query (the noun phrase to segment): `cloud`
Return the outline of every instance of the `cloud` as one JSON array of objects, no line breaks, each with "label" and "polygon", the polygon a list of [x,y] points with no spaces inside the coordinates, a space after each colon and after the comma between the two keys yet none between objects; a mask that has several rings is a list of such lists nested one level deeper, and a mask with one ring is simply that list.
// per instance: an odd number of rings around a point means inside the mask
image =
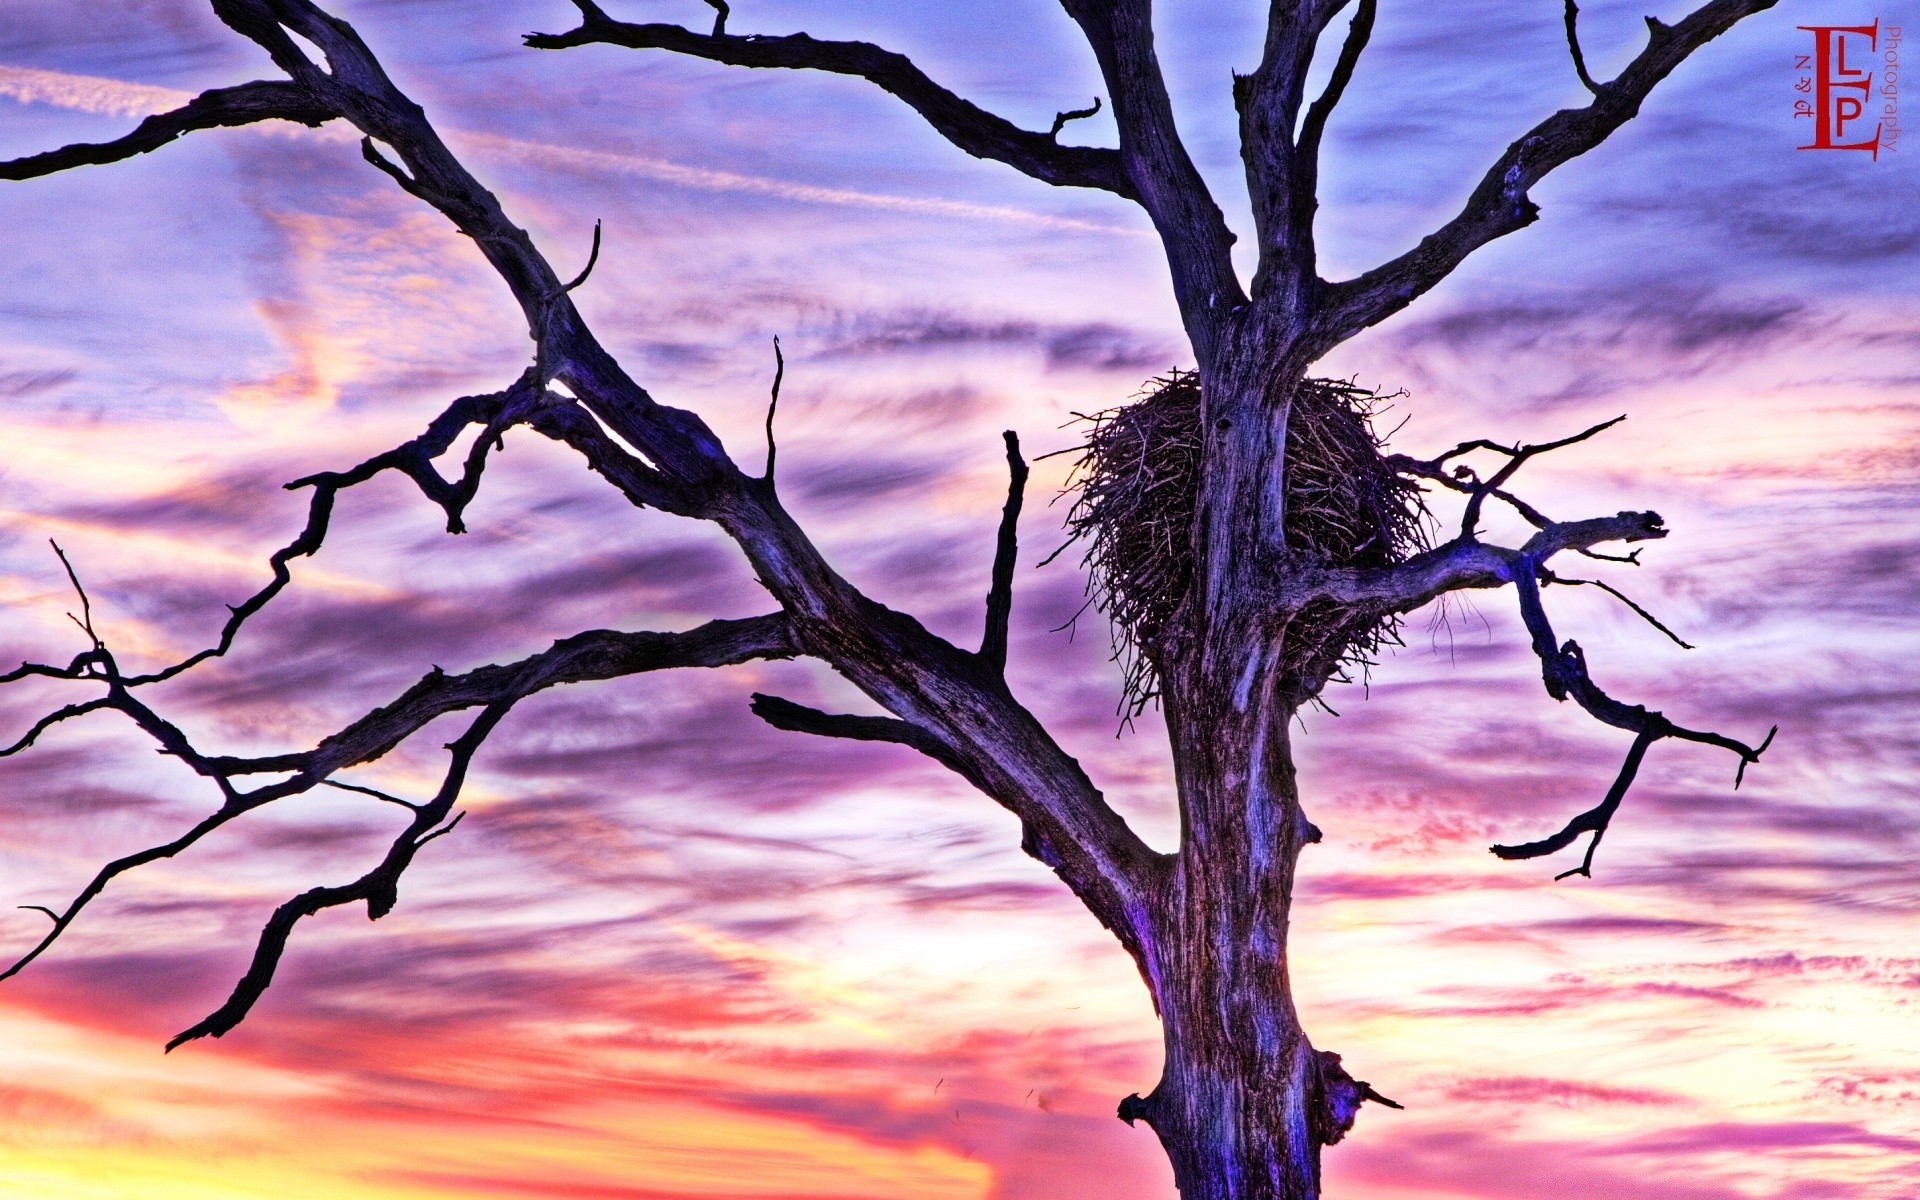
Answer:
[{"label": "cloud", "polygon": [[125,117],[143,117],[183,106],[194,98],[194,93],[169,88],[130,83],[102,77],[15,66],[0,66],[0,95],[21,103],[40,103],[82,112]]},{"label": "cloud", "polygon": [[982,319],[951,312],[928,310],[840,314],[822,323],[816,334],[824,342],[814,356],[828,360],[899,354],[932,354],[957,350],[1015,348],[1041,350],[1047,370],[1142,371],[1170,366],[1179,354],[1157,338],[1103,322],[1059,324],[1014,317]]},{"label": "cloud", "polygon": [[691,166],[642,155],[551,145],[477,132],[461,132],[454,137],[485,151],[548,169],[580,173],[643,178],[701,191],[754,195],[802,203],[900,213],[918,216],[955,218],[1027,225],[1041,228],[1130,237],[1145,235],[1136,228],[1006,206],[933,198],[891,195],[844,188],[825,187],[723,170]]},{"label": "cloud", "polygon": [[1674,1093],[1651,1089],[1614,1087],[1582,1081],[1524,1076],[1489,1076],[1458,1080],[1447,1086],[1447,1097],[1458,1102],[1491,1104],[1505,1107],[1546,1104],[1567,1108],[1581,1108],[1593,1106],[1672,1106],[1688,1103],[1686,1098]]}]

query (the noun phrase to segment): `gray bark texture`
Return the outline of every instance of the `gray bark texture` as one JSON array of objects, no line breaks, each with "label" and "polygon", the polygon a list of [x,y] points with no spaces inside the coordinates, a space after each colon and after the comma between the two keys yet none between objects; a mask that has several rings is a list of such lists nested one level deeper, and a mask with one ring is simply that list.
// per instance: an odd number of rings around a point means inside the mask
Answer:
[{"label": "gray bark texture", "polygon": [[[110,863],[64,908],[41,907],[53,927],[5,976],[46,952],[92,899],[124,871],[179,853],[245,812],[325,785],[406,807],[414,818],[377,865],[351,881],[292,896],[263,929],[250,968],[221,1007],[170,1045],[231,1030],[264,992],[299,921],[324,909],[363,901],[374,919],[394,907],[400,877],[422,846],[452,830],[462,781],[489,733],[520,699],[549,687],[659,670],[808,655],[829,665],[886,710],[886,718],[827,714],[772,695],[753,697],[754,712],[781,730],[906,744],[948,767],[1020,819],[1023,850],[1049,866],[1134,958],[1164,1025],[1165,1067],[1157,1085],[1118,1106],[1161,1138],[1185,1200],[1310,1200],[1320,1194],[1321,1150],[1347,1135],[1363,1102],[1392,1103],[1307,1039],[1290,996],[1286,940],[1298,855],[1321,836],[1302,808],[1288,728],[1352,647],[1302,642],[1316,611],[1386,622],[1453,590],[1513,586],[1550,694],[1635,737],[1607,799],[1545,841],[1493,850],[1515,860],[1551,854],[1589,834],[1582,874],[1651,744],[1675,737],[1729,750],[1744,768],[1764,750],[1614,699],[1592,682],[1578,644],[1557,642],[1540,598],[1543,584],[1592,582],[1554,575],[1552,557],[1665,536],[1653,512],[1555,522],[1512,493],[1511,478],[1530,458],[1601,430],[1534,447],[1471,440],[1433,459],[1381,458],[1398,476],[1464,497],[1465,518],[1447,540],[1385,565],[1335,561],[1288,546],[1289,417],[1312,364],[1333,347],[1417,300],[1479,247],[1535,221],[1529,189],[1554,168],[1600,145],[1688,55],[1774,0],[1709,0],[1671,26],[1649,18],[1646,45],[1607,83],[1588,75],[1570,0],[1565,11],[1571,61],[1592,102],[1548,115],[1496,158],[1457,214],[1403,254],[1345,282],[1317,275],[1313,228],[1322,137],[1367,48],[1376,0],[1272,0],[1258,68],[1232,81],[1260,256],[1250,284],[1234,272],[1229,228],[1179,134],[1156,52],[1149,0],[1062,0],[1101,69],[1120,139],[1114,149],[1061,145],[1062,129],[1091,110],[1062,113],[1048,132],[1026,131],[941,87],[903,55],[865,43],[729,33],[724,2],[711,31],[621,21],[583,0],[577,29],[526,37],[532,48],[566,52],[593,45],[684,54],[744,67],[817,70],[866,79],[909,105],[958,148],[1054,185],[1096,188],[1142,206],[1160,235],[1203,398],[1186,591],[1143,648],[1166,712],[1181,815],[1181,844],[1170,854],[1146,846],[1010,690],[1003,677],[1024,463],[1009,433],[1011,479],[979,650],[962,649],[864,595],[832,569],[780,503],[770,443],[764,475],[745,474],[698,415],[660,403],[598,342],[569,297],[592,269],[565,283],[493,196],[465,169],[351,26],[309,0],[211,0],[224,23],[265,50],[286,78],[213,91],[108,143],[70,146],[0,164],[0,179],[23,180],[143,154],[200,129],[272,120],[346,123],[362,134],[364,160],[471,238],[525,313],[532,365],[498,393],[457,398],[416,439],[362,464],[293,482],[312,496],[307,527],[271,560],[272,580],[234,609],[216,644],[160,670],[128,676],[96,633],[76,574],[88,646],[67,663],[27,663],[0,679],[67,679],[92,694],[43,717],[0,754],[21,753],[55,723],[116,711],[207,780],[219,804],[177,838]],[[773,602],[769,615],[673,633],[589,630],[525,659],[450,676],[440,671],[309,749],[251,758],[206,753],[142,699],[143,689],[227,652],[247,620],[290,583],[292,562],[320,551],[337,493],[391,469],[409,477],[457,533],[494,447],[522,428],[565,445],[634,504],[714,523],[733,539]],[[381,757],[443,714],[474,711],[435,795],[409,801],[335,777]],[[1512,549],[1480,540],[1478,520],[1487,501],[1515,510],[1536,532]],[[1305,80],[1322,43],[1337,44],[1329,84],[1309,105]],[[453,480],[435,465],[470,427],[481,432]],[[1478,451],[1501,464],[1483,479],[1458,461]]]}]

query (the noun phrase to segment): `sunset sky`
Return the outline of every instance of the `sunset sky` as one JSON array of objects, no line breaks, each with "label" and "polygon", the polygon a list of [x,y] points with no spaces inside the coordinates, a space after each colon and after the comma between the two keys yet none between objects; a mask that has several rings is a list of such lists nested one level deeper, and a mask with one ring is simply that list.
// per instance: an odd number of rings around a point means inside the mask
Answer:
[{"label": "sunset sky", "polygon": [[[1545,441],[1626,412],[1625,425],[1526,469],[1527,494],[1556,517],[1656,508],[1674,530],[1637,568],[1594,566],[1699,648],[1683,651],[1593,589],[1549,589],[1547,604],[1614,694],[1772,748],[1736,794],[1729,755],[1670,741],[1656,747],[1598,856],[1594,880],[1550,881],[1578,858],[1503,864],[1486,846],[1541,837],[1602,794],[1630,739],[1545,696],[1508,591],[1415,614],[1366,686],[1335,686],[1295,733],[1307,809],[1327,838],[1304,857],[1291,953],[1307,1032],[1407,1110],[1369,1108],[1326,1164],[1338,1200],[1895,1200],[1920,1190],[1920,168],[1920,141],[1892,154],[1807,152],[1791,112],[1800,23],[1900,23],[1911,5],[1806,0],[1751,19],[1684,65],[1624,131],[1535,190],[1543,218],[1315,370],[1393,391],[1394,448],[1429,454],[1471,437]],[[1013,818],[910,750],[781,734],[747,712],[755,689],[849,712],[867,703],[819,664],[798,661],[556,689],[521,705],[479,754],[459,831],[424,850],[387,919],[336,909],[302,925],[274,987],[239,1030],[162,1055],[164,1043],[224,1000],[275,904],[364,872],[396,831],[394,808],[342,792],[290,800],[115,884],[51,954],[0,987],[0,1200],[338,1197],[377,1200],[1173,1200],[1154,1135],[1112,1114],[1159,1075],[1158,1024],[1125,953],[1018,844]],[[565,275],[605,224],[601,264],[577,298],[603,342],[663,401],[700,411],[743,463],[757,462],[775,334],[788,363],[779,418],[782,494],[839,570],[957,641],[976,638],[1005,474],[1000,429],[1038,454],[1075,445],[1071,416],[1112,406],[1188,355],[1145,216],[1114,196],[1048,187],[952,149],[901,104],[855,79],[729,69],[608,47],[537,53],[518,37],[576,23],[563,0],[344,0],[336,5]],[[360,159],[354,136],[282,125],[200,134],[131,161],[0,187],[0,659],[64,661],[85,645],[50,537],[66,549],[122,662],[151,668],[205,646],[306,517],[287,480],[350,464],[411,437],[454,396],[505,387],[530,353],[520,315],[470,243]],[[675,629],[769,607],[736,552],[710,528],[631,507],[564,449],[522,429],[491,468],[462,538],[403,480],[382,478],[343,496],[328,545],[225,658],[148,697],[208,749],[300,750],[422,675],[519,657],[586,628]],[[1555,0],[1390,1],[1328,138],[1321,271],[1340,279],[1398,253],[1451,214],[1503,146],[1553,108],[1581,103]],[[0,159],[116,135],[199,91],[273,73],[198,0],[0,1]],[[64,726],[0,768],[0,902],[62,906],[105,860],[172,837],[218,805],[216,792],[109,713]],[[1099,619],[1072,555],[1031,570],[1060,541],[1066,457],[1037,463],[1022,535],[1010,682],[1148,840],[1168,849],[1177,829],[1165,741],[1153,712],[1116,738],[1119,678]],[[935,78],[1030,129],[1104,91],[1072,24],[1049,0],[735,0],[729,30],[869,39],[909,54]],[[1162,0],[1160,51],[1190,146],[1248,247],[1228,74],[1256,63],[1261,4]],[[1604,78],[1687,5],[1593,2],[1580,10],[1589,61]],[[449,724],[350,780],[416,796],[436,786]],[[22,684],[0,691],[0,742],[91,688]],[[616,17],[709,23],[699,0],[604,0]],[[46,918],[3,907],[0,950],[25,951]],[[1062,136],[1112,145],[1104,114]]]}]

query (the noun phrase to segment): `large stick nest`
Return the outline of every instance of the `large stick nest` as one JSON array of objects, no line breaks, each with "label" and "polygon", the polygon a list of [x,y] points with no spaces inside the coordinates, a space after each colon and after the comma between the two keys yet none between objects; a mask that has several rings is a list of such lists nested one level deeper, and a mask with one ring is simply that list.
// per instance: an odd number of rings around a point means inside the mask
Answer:
[{"label": "large stick nest", "polygon": [[[1091,600],[1112,622],[1116,659],[1124,671],[1123,712],[1138,713],[1159,691],[1158,635],[1185,597],[1193,574],[1192,536],[1203,441],[1201,388],[1197,373],[1176,370],[1150,381],[1134,402],[1084,418],[1091,430],[1069,485],[1078,493],[1066,520],[1071,542],[1085,543]],[[1385,396],[1349,383],[1308,378],[1295,391],[1288,420],[1285,460],[1285,543],[1290,554],[1316,564],[1361,567],[1390,566],[1428,547],[1421,490],[1389,467],[1373,419],[1385,409]],[[1351,666],[1368,667],[1381,644],[1397,641],[1395,615],[1324,605],[1295,613],[1282,636],[1281,665],[1287,688],[1304,700]]]}]

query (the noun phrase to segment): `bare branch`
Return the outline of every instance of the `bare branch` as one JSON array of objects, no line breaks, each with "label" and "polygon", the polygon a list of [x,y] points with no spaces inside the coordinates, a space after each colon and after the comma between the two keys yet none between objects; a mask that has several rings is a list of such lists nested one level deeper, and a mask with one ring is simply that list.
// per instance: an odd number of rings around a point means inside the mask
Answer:
[{"label": "bare branch", "polygon": [[984,790],[986,785],[968,763],[927,730],[896,718],[826,713],[783,698],[761,693],[753,693],[751,699],[752,712],[768,724],[783,730],[851,740],[890,742],[910,747],[936,760]]},{"label": "bare branch", "polygon": [[723,13],[712,34],[701,34],[672,24],[634,24],[612,20],[595,11],[583,13],[582,26],[563,34],[527,34],[524,44],[538,49],[563,49],[598,43],[637,49],[660,49],[724,64],[756,68],[816,70],[863,78],[908,104],[951,143],[974,157],[1002,162],[1035,178],[1054,185],[1098,188],[1129,198],[1138,198],[1116,150],[1058,145],[1055,141],[1061,122],[1049,133],[1029,132],[975,105],[934,82],[905,56],[865,42],[821,41],[803,33],[783,36],[725,35]]},{"label": "bare branch", "polygon": [[1652,512],[1622,512],[1614,516],[1567,522],[1549,522],[1518,550],[1494,546],[1463,536],[1391,567],[1363,569],[1345,568],[1299,569],[1277,586],[1272,602],[1291,612],[1315,602],[1335,602],[1349,607],[1408,612],[1446,593],[1457,590],[1497,588],[1515,580],[1524,560],[1542,564],[1555,554],[1618,541],[1633,542],[1667,537],[1660,515]]},{"label": "bare branch", "polygon": [[[287,484],[287,489],[313,488],[307,523],[299,536],[271,556],[272,580],[239,606],[233,606],[217,643],[157,672],[125,679],[128,688],[166,681],[210,658],[225,656],[243,625],[291,582],[290,560],[317,554],[325,538],[337,494],[391,468],[405,473],[445,512],[449,533],[464,533],[463,510],[476,494],[489,450],[498,446],[504,430],[535,416],[544,400],[530,388],[531,371],[504,392],[458,398],[419,437],[343,472],[323,472]],[[486,426],[469,452],[460,480],[449,484],[434,467],[432,461],[444,453],[463,430],[474,423]]]},{"label": "bare branch", "polygon": [[1541,661],[1545,688],[1555,700],[1572,699],[1603,724],[1635,732],[1635,740],[1612,787],[1599,805],[1575,817],[1557,833],[1541,841],[1514,846],[1497,844],[1491,851],[1503,859],[1525,859],[1549,855],[1571,844],[1582,832],[1593,835],[1582,864],[1556,877],[1590,876],[1594,852],[1637,773],[1647,749],[1657,740],[1670,737],[1714,746],[1735,753],[1740,761],[1735,780],[1736,789],[1748,764],[1757,762],[1772,740],[1777,727],[1755,748],[1717,733],[1689,729],[1673,723],[1661,713],[1613,699],[1591,679],[1581,648],[1573,640],[1559,646],[1541,601],[1536,577],[1542,574],[1541,560],[1524,551],[1516,564],[1513,580],[1535,653]]},{"label": "bare branch", "polygon": [[0,163],[0,180],[27,180],[80,166],[112,163],[157,149],[190,132],[213,128],[242,126],[267,120],[286,120],[315,128],[338,116],[297,84],[283,81],[256,81],[236,86],[207,91],[180,108],[145,118],[132,132],[111,142],[93,144],[83,143]]},{"label": "bare branch", "polygon": [[[763,658],[788,658],[800,652],[785,616],[775,614],[751,619],[715,621],[683,633],[589,631],[557,642],[547,650],[510,664],[487,666],[456,676],[435,669],[392,702],[374,710],[305,752],[249,757],[207,755],[194,748],[183,733],[133,697],[121,680],[111,678],[109,696],[62,712],[68,716],[108,708],[123,712],[160,744],[162,750],[216,783],[224,797],[221,807],[178,838],[107,863],[58,916],[47,936],[2,973],[0,979],[12,976],[50,947],[94,897],[118,876],[147,863],[175,856],[244,812],[324,785],[398,804],[429,816],[438,800],[416,805],[367,787],[332,780],[335,772],[380,758],[440,716],[477,707],[503,712],[522,698],[561,684],[603,680],[646,672],[687,667],[718,667]],[[242,792],[233,786],[232,779],[271,773],[291,773],[291,778]],[[430,821],[410,827],[423,834],[446,815],[457,785]],[[305,912],[298,897],[287,911],[286,929]],[[482,738],[492,725],[475,724]],[[364,879],[350,888],[372,886]]]},{"label": "bare branch", "polygon": [[776,371],[770,390],[770,398],[765,421],[766,451],[765,469],[762,477],[769,486],[774,482],[776,447],[774,431],[774,422],[784,374],[784,359],[777,334],[772,340],[776,361]]},{"label": "bare branch", "polygon": [[979,655],[997,674],[1004,674],[1008,649],[1009,625],[1012,601],[1011,592],[1017,556],[1017,526],[1029,471],[1020,453],[1017,434],[1010,430],[1004,432],[1010,479],[1008,496],[1003,509],[986,607],[986,623]]},{"label": "bare branch", "polygon": [[1540,572],[1541,582],[1570,586],[1594,586],[1606,592],[1621,602],[1681,648],[1690,650],[1696,647],[1682,639],[1647,610],[1620,591],[1603,581],[1563,577],[1554,574],[1543,566]]},{"label": "bare branch", "polygon": [[602,240],[602,222],[596,218],[589,258],[586,264],[578,275],[569,282],[563,285],[563,291],[570,293],[585,283],[590,276],[596,264],[600,253]]},{"label": "bare branch", "polygon": [[1550,855],[1570,845],[1581,833],[1590,833],[1592,837],[1581,865],[1555,876],[1556,882],[1574,875],[1590,877],[1593,857],[1611,819],[1634,779],[1648,749],[1661,735],[1658,721],[1649,720],[1638,732],[1612,785],[1600,804],[1574,817],[1559,832],[1539,841],[1518,845],[1495,845],[1491,851],[1498,857],[1508,860],[1521,860]]},{"label": "bare branch", "polygon": [[[820,656],[893,715],[931,731],[965,758],[999,802],[1021,817],[1028,850],[1044,861],[1138,954],[1142,889],[1156,887],[1166,861],[1137,837],[1070,758],[978,659],[863,595],[829,567],[771,490],[739,470],[699,415],[656,403],[597,342],[546,259],[442,142],[417,105],[395,87],[353,28],[306,0],[223,0],[222,17],[273,53],[291,28],[326,52],[331,72],[289,54],[286,68],[368,136],[391,148],[416,193],[474,241],[513,293],[536,342],[536,377],[563,380],[578,401],[559,405],[542,396],[528,418],[537,430],[580,448],[592,466],[637,501],[716,521],[742,549],[760,581],[791,616],[800,651]],[[678,30],[672,36],[745,53],[823,45],[808,39],[710,39]],[[1047,143],[1049,155],[1114,153],[1070,150]]]},{"label": "bare branch", "polygon": [[[1292,179],[1292,218],[1311,247],[1313,219],[1316,207],[1319,151],[1327,122],[1342,97],[1370,37],[1376,16],[1377,0],[1361,0],[1324,91],[1308,109],[1296,141]],[[1299,265],[1301,270],[1311,272],[1315,266],[1311,260]]]},{"label": "bare branch", "polygon": [[1168,257],[1176,299],[1188,334],[1202,361],[1210,359],[1224,317],[1247,300],[1230,258],[1234,237],[1179,134],[1165,80],[1156,57],[1150,0],[1062,0],[1069,15],[1079,24],[1099,63],[1120,134],[1119,165],[1130,186],[1126,194],[1138,199],[1152,220]]},{"label": "bare branch", "polygon": [[1070,121],[1092,118],[1101,111],[1102,103],[1101,98],[1096,95],[1090,108],[1057,112],[1048,134],[1049,138],[1057,141],[1058,135]]},{"label": "bare branch", "polygon": [[1565,0],[1564,19],[1567,41],[1574,66],[1579,79],[1589,92],[1598,95],[1602,89],[1589,73],[1578,38],[1577,27],[1578,10],[1576,0]]},{"label": "bare branch", "polygon": [[590,469],[609,481],[634,504],[684,516],[702,515],[695,502],[673,485],[662,472],[632,454],[611,436],[581,403],[554,396],[554,401],[528,421],[532,428],[551,439],[565,443],[581,453]]},{"label": "bare branch", "polygon": [[715,9],[716,15],[711,35],[717,38],[725,35],[725,25],[730,13],[729,5],[726,0],[706,0],[707,5]]},{"label": "bare branch", "polygon": [[[1479,516],[1486,496],[1497,492],[1533,457],[1581,442],[1625,420],[1622,416],[1600,423],[1572,436],[1544,444],[1520,446],[1510,449],[1494,446],[1490,443],[1477,443],[1495,449],[1508,456],[1508,462],[1483,484],[1475,484],[1461,522],[1461,536],[1471,537],[1477,528]],[[1442,460],[1459,453],[1459,449],[1442,456]],[[1519,503],[1502,494],[1511,503]]]},{"label": "bare branch", "polygon": [[1479,247],[1533,223],[1539,211],[1528,195],[1530,189],[1554,169],[1598,146],[1637,113],[1647,94],[1695,51],[1747,17],[1773,7],[1777,0],[1710,0],[1671,28],[1650,20],[1649,44],[1613,81],[1599,87],[1590,106],[1554,113],[1511,144],[1483,177],[1459,214],[1403,255],[1352,280],[1328,286],[1308,343],[1316,356],[1401,309],[1437,284]]},{"label": "bare branch", "polygon": [[95,651],[105,650],[104,644],[94,629],[89,598],[64,550],[53,540],[49,538],[49,543],[59,559],[82,605],[82,616],[76,619],[71,613],[67,614],[87,635]]},{"label": "bare branch", "polygon": [[221,1008],[167,1042],[166,1052],[203,1036],[221,1037],[241,1022],[270,984],[294,927],[300,920],[325,909],[365,900],[369,919],[376,920],[390,912],[397,901],[398,881],[421,847],[457,825],[459,818],[437,830],[460,793],[475,752],[520,696],[507,695],[488,705],[463,735],[448,746],[452,759],[435,799],[418,807],[408,827],[395,839],[380,864],[349,885],[313,888],[279,906],[262,931],[251,965]]},{"label": "bare branch", "polygon": [[323,781],[323,786],[352,793],[364,795],[416,811],[419,805],[375,788],[328,779]]}]

